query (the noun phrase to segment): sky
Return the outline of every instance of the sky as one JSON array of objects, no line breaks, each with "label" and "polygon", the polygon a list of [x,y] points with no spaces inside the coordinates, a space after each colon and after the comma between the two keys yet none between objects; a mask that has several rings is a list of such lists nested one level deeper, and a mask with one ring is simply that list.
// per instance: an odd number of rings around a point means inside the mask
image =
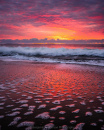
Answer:
[{"label": "sky", "polygon": [[50,39],[58,40],[56,39],[63,40],[71,40],[75,39],[76,40],[87,40],[94,39],[99,40],[104,39],[104,0],[0,0],[0,39],[20,40],[25,39],[35,39],[35,38],[39,40],[41,39],[45,39],[52,40]]}]

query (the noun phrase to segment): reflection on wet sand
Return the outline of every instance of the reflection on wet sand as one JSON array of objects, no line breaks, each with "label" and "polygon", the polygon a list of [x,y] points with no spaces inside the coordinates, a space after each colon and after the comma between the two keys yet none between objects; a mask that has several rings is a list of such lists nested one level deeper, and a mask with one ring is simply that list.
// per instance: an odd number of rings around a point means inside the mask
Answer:
[{"label": "reflection on wet sand", "polygon": [[0,75],[0,121],[1,129],[24,129],[28,130],[33,129],[61,129],[65,130],[70,129],[78,130],[85,129],[83,130],[92,129],[96,130],[100,129],[104,129],[104,75],[104,70],[102,67],[82,66],[73,65],[45,64],[24,63],[16,62],[11,62],[9,65],[8,62],[1,62]]}]

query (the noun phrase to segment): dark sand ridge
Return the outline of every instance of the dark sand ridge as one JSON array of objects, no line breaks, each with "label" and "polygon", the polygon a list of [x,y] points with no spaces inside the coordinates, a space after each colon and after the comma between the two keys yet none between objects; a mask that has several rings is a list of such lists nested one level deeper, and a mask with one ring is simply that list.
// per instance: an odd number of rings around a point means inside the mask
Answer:
[{"label": "dark sand ridge", "polygon": [[0,61],[0,119],[0,123],[1,129],[8,129],[12,130],[17,129],[27,129],[25,128],[34,129],[42,129],[46,126],[55,129],[61,129],[65,127],[72,129],[76,127],[79,123],[83,123],[82,125],[84,130],[92,129],[99,130],[104,128],[104,72],[104,68],[96,66],[78,65],[55,64],[43,63],[32,62],[12,61]]}]

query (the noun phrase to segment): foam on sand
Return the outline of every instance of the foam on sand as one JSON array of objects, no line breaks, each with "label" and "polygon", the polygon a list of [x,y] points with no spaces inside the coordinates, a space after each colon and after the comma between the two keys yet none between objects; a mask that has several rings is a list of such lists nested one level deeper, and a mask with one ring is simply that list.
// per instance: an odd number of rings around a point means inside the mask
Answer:
[{"label": "foam on sand", "polygon": [[46,107],[46,104],[41,104],[43,105],[39,105],[38,109],[41,109]]},{"label": "foam on sand", "polygon": [[30,115],[34,113],[31,111],[24,113],[24,115]]},{"label": "foam on sand", "polygon": [[15,116],[21,113],[18,111],[5,115],[8,116]]},{"label": "foam on sand", "polygon": [[93,100],[89,100],[90,103],[93,103],[95,101]]},{"label": "foam on sand", "polygon": [[80,109],[75,109],[77,110],[72,111],[72,113],[79,113]]},{"label": "foam on sand", "polygon": [[0,103],[0,106],[4,105],[6,103],[4,102],[2,103]]},{"label": "foam on sand", "polygon": [[67,105],[65,106],[71,107],[75,107],[75,104],[69,104],[71,105]]},{"label": "foam on sand", "polygon": [[68,126],[67,125],[63,125],[61,130],[68,130]]},{"label": "foam on sand", "polygon": [[92,123],[89,125],[96,126],[98,125],[96,123]]},{"label": "foam on sand", "polygon": [[59,114],[65,114],[67,112],[63,111],[60,111]]},{"label": "foam on sand", "polygon": [[17,121],[13,121],[7,126],[12,126],[17,124]]},{"label": "foam on sand", "polygon": [[44,130],[49,130],[53,128],[54,126],[54,124],[52,123],[48,123],[50,124],[46,124],[43,129]]},{"label": "foam on sand", "polygon": [[60,108],[62,108],[62,106],[57,106],[49,109],[52,111],[55,111],[59,109]]},{"label": "foam on sand", "polygon": [[60,120],[65,120],[65,117],[59,117]]},{"label": "foam on sand", "polygon": [[33,111],[34,110],[36,106],[29,106],[28,111]]},{"label": "foam on sand", "polygon": [[79,103],[82,105],[86,105],[85,101],[83,101]]},{"label": "foam on sand", "polygon": [[55,104],[60,104],[60,100],[56,100],[51,103]]},{"label": "foam on sand", "polygon": [[42,103],[42,101],[35,101],[35,103]]},{"label": "foam on sand", "polygon": [[37,115],[35,118],[48,119],[50,118],[49,112],[44,112],[42,113]]},{"label": "foam on sand", "polygon": [[16,108],[12,109],[12,111],[18,111],[22,109],[23,108]]},{"label": "foam on sand", "polygon": [[28,107],[28,104],[23,104],[19,107]]},{"label": "foam on sand", "polygon": [[82,130],[82,129],[85,124],[86,123],[81,123],[77,124],[75,128],[72,130]]},{"label": "foam on sand", "polygon": [[93,110],[97,113],[103,113],[104,111],[99,109]]},{"label": "foam on sand", "polygon": [[71,124],[75,124],[76,122],[76,120],[71,120],[70,122]]},{"label": "foam on sand", "polygon": [[21,100],[17,103],[22,103],[20,104],[24,103],[23,104],[28,102],[28,100]]},{"label": "foam on sand", "polygon": [[16,126],[19,127],[30,126],[34,126],[35,123],[31,121],[26,121],[22,122]]},{"label": "foam on sand", "polygon": [[85,116],[92,116],[92,112],[87,112],[86,111]]},{"label": "foam on sand", "polygon": [[16,117],[12,120],[17,121],[18,121],[22,119],[21,117]]},{"label": "foam on sand", "polygon": [[0,115],[0,119],[4,118],[4,115]]},{"label": "foam on sand", "polygon": [[104,102],[100,103],[103,105],[104,105]]}]

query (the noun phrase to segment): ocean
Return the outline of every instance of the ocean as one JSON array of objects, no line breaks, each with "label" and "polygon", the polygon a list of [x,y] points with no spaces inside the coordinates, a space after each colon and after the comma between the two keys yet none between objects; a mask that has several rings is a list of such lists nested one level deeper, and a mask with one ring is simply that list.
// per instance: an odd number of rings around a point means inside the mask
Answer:
[{"label": "ocean", "polygon": [[104,66],[104,47],[101,45],[82,45],[52,44],[36,44],[34,45],[2,45],[0,48],[0,130],[62,130],[104,130]]},{"label": "ocean", "polygon": [[7,45],[3,46],[3,44],[0,48],[0,59],[5,60],[22,60],[40,62],[55,63],[59,63],[72,64],[91,65],[104,66],[104,45],[100,44],[31,44],[26,45],[22,44],[21,45],[16,44],[18,45]]}]

